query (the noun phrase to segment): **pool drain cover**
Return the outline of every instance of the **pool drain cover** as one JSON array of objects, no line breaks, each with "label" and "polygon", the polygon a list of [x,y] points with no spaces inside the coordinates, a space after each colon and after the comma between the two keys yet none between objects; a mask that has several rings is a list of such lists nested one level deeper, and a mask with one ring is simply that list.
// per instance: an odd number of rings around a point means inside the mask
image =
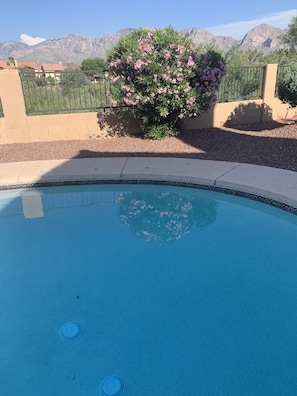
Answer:
[{"label": "pool drain cover", "polygon": [[119,396],[123,394],[124,389],[124,385],[120,378],[119,378],[115,376],[111,376],[107,377],[102,381],[100,390],[102,396]]},{"label": "pool drain cover", "polygon": [[82,332],[81,326],[78,323],[70,321],[71,322],[66,322],[62,327],[60,332],[61,338],[68,341],[72,341],[78,339],[80,336]]}]

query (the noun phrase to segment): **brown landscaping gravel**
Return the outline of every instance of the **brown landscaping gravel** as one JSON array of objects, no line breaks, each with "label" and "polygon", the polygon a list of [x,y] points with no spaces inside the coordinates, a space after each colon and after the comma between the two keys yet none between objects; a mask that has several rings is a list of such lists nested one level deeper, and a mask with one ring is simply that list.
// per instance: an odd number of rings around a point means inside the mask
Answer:
[{"label": "brown landscaping gravel", "polygon": [[134,136],[124,136],[101,140],[79,140],[63,141],[0,145],[0,162],[12,162],[53,159],[88,158],[122,156],[178,157],[237,162],[261,165],[297,171],[297,120],[282,120],[267,123],[229,128],[214,128],[183,132],[179,138],[170,137],[160,141],[149,140]]}]

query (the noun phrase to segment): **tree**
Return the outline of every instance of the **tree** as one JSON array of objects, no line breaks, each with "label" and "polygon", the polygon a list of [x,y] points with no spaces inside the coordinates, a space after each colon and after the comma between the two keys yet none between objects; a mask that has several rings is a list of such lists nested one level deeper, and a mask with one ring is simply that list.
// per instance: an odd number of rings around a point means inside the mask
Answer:
[{"label": "tree", "polygon": [[293,17],[292,16],[291,22],[288,26],[288,31],[280,37],[280,38],[284,44],[288,47],[291,52],[296,52],[297,46],[297,16]]},{"label": "tree", "polygon": [[243,99],[244,100],[254,95],[259,89],[262,74],[261,71],[264,61],[262,52],[256,49],[243,49],[239,47],[234,47],[226,53],[225,60],[227,67],[225,76],[219,91],[219,96],[221,101],[239,100]]},{"label": "tree", "polygon": [[127,113],[132,116],[141,119],[144,137],[158,139],[171,135],[175,136],[180,133],[180,121],[186,116],[196,116],[211,107],[216,101],[215,93],[225,70],[225,66],[221,56],[213,50],[205,53],[193,50],[193,43],[189,35],[177,33],[171,26],[165,29],[152,29],[142,28],[133,31],[122,37],[116,46],[110,49],[107,54],[110,70],[113,75],[113,83],[111,89],[107,94],[111,104],[119,114]]},{"label": "tree", "polygon": [[288,103],[291,108],[297,107],[297,67],[295,63],[294,65],[290,65],[290,67],[286,67],[285,71],[282,74],[279,80],[278,85],[278,96],[280,100],[284,103]]},{"label": "tree", "polygon": [[106,60],[105,60],[101,58],[97,57],[95,58],[87,58],[81,62],[81,70],[86,71],[93,71],[106,70],[108,67]]},{"label": "tree", "polygon": [[69,88],[79,88],[89,84],[89,79],[86,77],[84,73],[75,71],[63,71],[61,74],[60,83],[62,87],[66,89]]},{"label": "tree", "polygon": [[238,47],[235,47],[231,49],[225,54],[225,61],[227,66],[230,67],[240,66],[259,65],[264,63],[263,60],[263,52],[260,51],[256,49],[251,49],[249,48],[245,50]]},{"label": "tree", "polygon": [[16,66],[16,61],[11,55],[10,57],[9,55],[7,64],[13,66],[17,67]]},{"label": "tree", "polygon": [[292,52],[287,49],[282,48],[276,51],[274,51],[268,55],[264,58],[264,62],[267,63],[279,64],[283,65],[284,64],[289,64],[295,62],[296,62],[296,53]]}]

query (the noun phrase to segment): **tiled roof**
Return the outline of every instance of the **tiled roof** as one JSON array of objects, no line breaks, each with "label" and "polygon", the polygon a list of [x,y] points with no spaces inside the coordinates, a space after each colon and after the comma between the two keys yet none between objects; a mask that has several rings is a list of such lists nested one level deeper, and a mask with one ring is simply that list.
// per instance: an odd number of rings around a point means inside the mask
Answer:
[{"label": "tiled roof", "polygon": [[66,66],[66,68],[71,68],[76,69],[80,67],[78,64],[70,63],[69,62]]},{"label": "tiled roof", "polygon": [[0,69],[12,69],[16,68],[12,65],[8,65],[6,61],[4,61],[0,60]]},{"label": "tiled roof", "polygon": [[[18,69],[29,68],[33,69],[35,71],[42,71],[40,70],[47,71],[62,71],[66,68],[60,63],[50,64],[45,64],[39,65],[35,62],[24,62],[20,61],[20,62],[16,61],[16,66]],[[8,65],[6,61],[2,60],[0,60],[0,69],[13,69],[16,67],[13,65]],[[78,68],[79,66],[80,65],[72,64],[68,64],[67,67],[70,68]]]},{"label": "tiled roof", "polygon": [[63,71],[65,69],[63,65],[59,63],[55,64],[42,64],[41,66],[42,70],[47,71]]},{"label": "tiled roof", "polygon": [[21,69],[27,67],[28,67],[35,70],[40,71],[41,69],[41,67],[35,62],[17,62],[17,67]]},{"label": "tiled roof", "polygon": [[0,61],[0,68],[2,69],[6,69],[8,65],[7,64],[5,61]]}]

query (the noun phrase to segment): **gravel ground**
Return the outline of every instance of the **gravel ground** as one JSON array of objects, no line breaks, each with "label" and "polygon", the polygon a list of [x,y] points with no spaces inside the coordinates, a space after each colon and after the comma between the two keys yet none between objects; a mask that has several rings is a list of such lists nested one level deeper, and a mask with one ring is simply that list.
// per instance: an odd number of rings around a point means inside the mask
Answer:
[{"label": "gravel ground", "polygon": [[124,136],[101,140],[79,140],[14,144],[0,145],[0,162],[15,162],[33,160],[84,158],[123,156],[161,156],[190,158],[248,163],[273,167],[290,170],[297,171],[297,120],[287,120],[253,125],[245,125],[234,128],[214,128],[183,132],[179,138],[170,137],[160,141],[150,140],[135,136]]}]

